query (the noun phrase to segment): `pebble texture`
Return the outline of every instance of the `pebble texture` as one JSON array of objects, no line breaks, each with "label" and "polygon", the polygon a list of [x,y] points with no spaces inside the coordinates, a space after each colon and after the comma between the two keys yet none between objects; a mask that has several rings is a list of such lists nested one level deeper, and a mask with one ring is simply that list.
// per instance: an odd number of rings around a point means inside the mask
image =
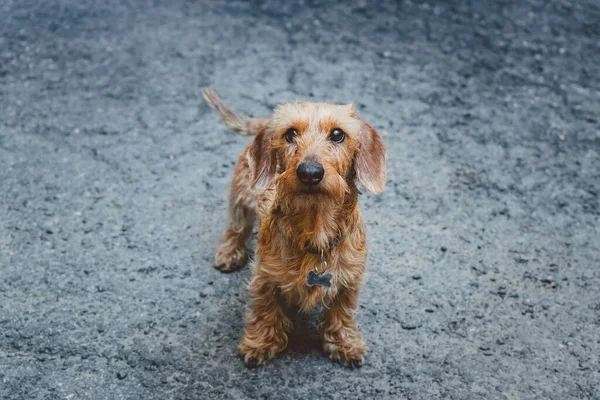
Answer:
[{"label": "pebble texture", "polygon": [[[309,399],[600,399],[600,6],[597,1],[356,1],[352,2],[280,1],[3,0],[0,4],[0,399]],[[267,115],[278,102],[293,100],[355,102],[362,115],[378,129],[389,147],[388,188],[381,196],[361,196],[368,226],[369,268],[359,310],[359,322],[371,349],[364,368],[354,371],[332,364],[320,353],[314,315],[303,318],[287,352],[263,368],[247,371],[237,356],[249,269],[226,275],[211,268],[213,253],[224,224],[228,188],[236,158],[249,141],[227,131],[200,98],[202,86],[215,87],[230,106],[256,116]]]}]

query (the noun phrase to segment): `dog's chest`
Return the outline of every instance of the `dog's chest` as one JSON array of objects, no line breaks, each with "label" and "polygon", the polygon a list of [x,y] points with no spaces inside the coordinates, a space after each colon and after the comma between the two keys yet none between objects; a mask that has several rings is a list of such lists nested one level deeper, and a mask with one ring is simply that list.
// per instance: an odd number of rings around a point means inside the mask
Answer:
[{"label": "dog's chest", "polygon": [[320,262],[319,257],[310,254],[300,258],[293,263],[286,265],[286,273],[282,275],[279,283],[281,294],[287,298],[287,300],[301,308],[302,310],[307,311],[317,306],[327,306],[330,300],[333,299],[342,287],[343,281],[343,274],[338,265],[334,263],[329,263],[326,267]]},{"label": "dog's chest", "polygon": [[[360,225],[360,215],[355,216],[353,228],[359,225],[359,229],[350,230],[343,220],[331,219],[334,214],[304,215],[291,215],[273,206],[272,194],[263,196],[259,201],[259,220],[260,226],[257,253],[260,258],[259,266],[279,288],[281,294],[287,302],[307,311],[319,305],[327,306],[341,290],[349,286],[355,287],[362,276],[366,254],[364,243],[364,232]],[[322,255],[307,249],[307,242],[313,248],[326,249]],[[345,233],[343,241],[335,240],[341,230]],[[334,246],[328,246],[334,241]]]}]

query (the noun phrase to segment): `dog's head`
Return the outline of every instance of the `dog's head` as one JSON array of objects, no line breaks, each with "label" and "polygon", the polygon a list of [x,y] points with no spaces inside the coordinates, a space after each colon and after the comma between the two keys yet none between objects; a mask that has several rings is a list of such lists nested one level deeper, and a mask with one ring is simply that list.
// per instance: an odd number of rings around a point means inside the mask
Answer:
[{"label": "dog's head", "polygon": [[367,190],[373,193],[381,192],[385,185],[386,147],[377,132],[357,115],[355,108],[350,105],[336,105],[321,103],[303,103],[301,104],[287,104],[277,107],[267,127],[257,135],[249,151],[253,159],[254,179],[253,185],[259,192],[266,189],[278,173],[277,184],[287,193],[302,199],[311,197],[317,199],[321,196],[331,196],[340,199],[357,178]]}]

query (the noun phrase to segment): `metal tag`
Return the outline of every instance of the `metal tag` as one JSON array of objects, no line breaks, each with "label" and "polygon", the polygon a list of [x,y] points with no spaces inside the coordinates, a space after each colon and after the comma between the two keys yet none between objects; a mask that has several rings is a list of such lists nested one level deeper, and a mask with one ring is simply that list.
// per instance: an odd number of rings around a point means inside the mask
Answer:
[{"label": "metal tag", "polygon": [[331,273],[326,273],[320,274],[315,271],[309,271],[307,278],[306,284],[308,287],[317,286],[321,286],[327,288],[331,288],[331,283],[333,276]]}]

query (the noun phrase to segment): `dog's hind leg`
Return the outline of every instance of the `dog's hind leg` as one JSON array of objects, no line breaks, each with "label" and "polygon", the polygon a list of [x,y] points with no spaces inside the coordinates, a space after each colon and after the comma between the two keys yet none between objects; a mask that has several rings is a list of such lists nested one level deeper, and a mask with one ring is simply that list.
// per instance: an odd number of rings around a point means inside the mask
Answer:
[{"label": "dog's hind leg", "polygon": [[223,235],[215,256],[215,267],[223,272],[232,272],[241,268],[248,262],[248,252],[247,243],[252,233],[256,212],[256,195],[250,187],[251,177],[247,159],[244,152],[236,165],[229,200],[229,211],[228,224],[225,232]]}]

